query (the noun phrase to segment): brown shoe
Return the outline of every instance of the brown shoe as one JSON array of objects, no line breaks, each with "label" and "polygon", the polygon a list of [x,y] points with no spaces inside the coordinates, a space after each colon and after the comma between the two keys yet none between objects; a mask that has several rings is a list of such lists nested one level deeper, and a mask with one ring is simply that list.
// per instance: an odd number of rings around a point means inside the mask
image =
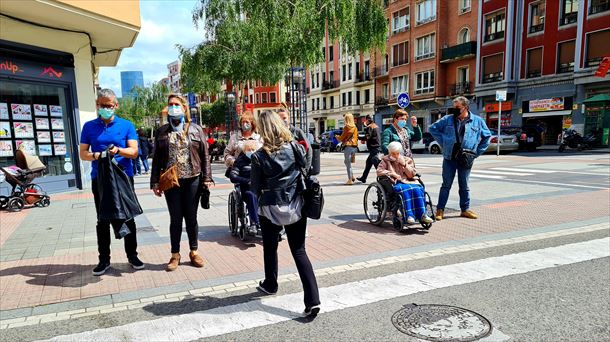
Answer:
[{"label": "brown shoe", "polygon": [[460,216],[463,217],[473,219],[477,219],[478,217],[479,216],[472,211],[470,210],[464,210],[466,211],[462,211]]},{"label": "brown shoe", "polygon": [[347,185],[353,185],[353,181],[351,179],[347,179],[349,180],[344,184]]},{"label": "brown shoe", "polygon": [[204,266],[204,261],[202,257],[195,251],[192,251],[189,253],[189,257],[193,266],[200,268]]},{"label": "brown shoe", "polygon": [[437,209],[435,217],[436,221],[440,221],[441,220],[444,218],[444,210],[442,209]]},{"label": "brown shoe", "polygon": [[180,261],[180,254],[178,253],[172,253],[172,257],[171,257],[169,262],[166,267],[167,271],[172,271],[176,270],[179,265]]}]

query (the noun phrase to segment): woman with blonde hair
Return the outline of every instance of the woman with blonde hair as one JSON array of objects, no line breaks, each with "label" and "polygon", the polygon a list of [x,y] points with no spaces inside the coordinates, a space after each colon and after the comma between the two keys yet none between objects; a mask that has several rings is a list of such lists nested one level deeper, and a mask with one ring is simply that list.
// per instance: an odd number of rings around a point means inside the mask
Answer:
[{"label": "woman with blonde hair", "polygon": [[278,257],[277,253],[278,243],[278,235],[284,226],[288,243],[300,276],[304,291],[305,316],[314,317],[318,314],[320,302],[317,284],[311,263],[305,249],[305,237],[307,218],[302,212],[304,201],[302,196],[305,186],[301,171],[309,169],[305,151],[302,145],[294,141],[291,133],[278,115],[270,111],[264,111],[259,116],[257,120],[259,131],[263,140],[263,147],[252,155],[251,174],[251,191],[258,197],[258,210],[263,240],[265,279],[259,283],[258,290],[266,294],[275,294],[278,290]]},{"label": "woman with blonde hair", "polygon": [[[150,186],[156,196],[165,196],[170,217],[171,258],[167,266],[167,271],[173,271],[178,267],[180,260],[180,243],[182,232],[182,222],[185,221],[190,250],[189,257],[193,266],[203,268],[204,262],[198,252],[198,232],[197,213],[202,187],[209,186],[213,184],[209,154],[205,135],[199,125],[192,123],[186,100],[178,95],[169,95],[168,100],[168,107],[163,111],[166,113],[168,122],[157,130],[155,137],[155,149],[152,162]],[[162,191],[159,187],[161,175],[170,168],[175,168],[179,185]]]},{"label": "woman with blonde hair", "polygon": [[358,150],[358,131],[354,119],[353,114],[347,113],[344,117],[344,121],[345,123],[342,134],[337,139],[342,142],[344,157],[344,163],[346,167],[347,171],[348,179],[345,185],[352,185],[355,180],[353,173],[351,164],[353,159],[355,158],[355,155]]}]

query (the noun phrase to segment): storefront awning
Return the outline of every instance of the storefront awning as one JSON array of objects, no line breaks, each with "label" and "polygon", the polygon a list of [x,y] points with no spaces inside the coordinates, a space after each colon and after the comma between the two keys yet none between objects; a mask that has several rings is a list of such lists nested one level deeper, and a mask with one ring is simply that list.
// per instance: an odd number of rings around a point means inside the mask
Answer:
[{"label": "storefront awning", "polygon": [[610,95],[604,94],[599,94],[589,98],[584,101],[583,102],[583,103],[602,102],[610,102]]},{"label": "storefront awning", "polygon": [[572,111],[570,110],[565,110],[561,111],[555,111],[535,112],[531,112],[523,113],[522,117],[524,118],[531,117],[537,117],[554,116],[558,116],[571,115]]}]

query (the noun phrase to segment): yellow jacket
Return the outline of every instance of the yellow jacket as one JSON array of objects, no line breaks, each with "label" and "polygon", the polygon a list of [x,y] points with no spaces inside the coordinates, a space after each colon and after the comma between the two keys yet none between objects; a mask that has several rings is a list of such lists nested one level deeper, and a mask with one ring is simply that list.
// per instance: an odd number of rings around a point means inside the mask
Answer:
[{"label": "yellow jacket", "polygon": [[343,132],[339,138],[338,136],[338,140],[341,141],[344,146],[357,147],[358,145],[358,132],[356,126],[348,126],[346,125],[343,130]]}]

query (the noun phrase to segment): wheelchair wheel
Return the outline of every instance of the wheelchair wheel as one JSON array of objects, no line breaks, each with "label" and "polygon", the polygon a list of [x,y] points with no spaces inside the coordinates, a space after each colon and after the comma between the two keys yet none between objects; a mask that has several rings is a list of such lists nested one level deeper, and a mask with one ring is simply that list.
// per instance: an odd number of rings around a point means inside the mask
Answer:
[{"label": "wheelchair wheel", "polygon": [[237,236],[238,224],[237,205],[236,201],[235,194],[234,192],[231,192],[229,196],[228,205],[228,215],[230,232],[232,236]]},{"label": "wheelchair wheel", "polygon": [[247,214],[247,210],[245,205],[242,201],[239,205],[238,213],[239,213],[238,231],[238,235],[241,241],[247,241],[249,237],[248,234],[248,227],[249,219]]},{"label": "wheelchair wheel", "polygon": [[384,221],[387,214],[387,195],[381,185],[375,182],[368,186],[365,192],[363,202],[365,214],[370,223],[377,225],[381,225]]},{"label": "wheelchair wheel", "polygon": [[[434,220],[435,220],[435,216],[434,209],[430,196],[428,192],[425,192],[425,197],[426,201],[425,205],[426,211],[426,215],[427,215]],[[431,228],[432,224],[433,223],[421,223],[422,227],[427,230]]]}]

